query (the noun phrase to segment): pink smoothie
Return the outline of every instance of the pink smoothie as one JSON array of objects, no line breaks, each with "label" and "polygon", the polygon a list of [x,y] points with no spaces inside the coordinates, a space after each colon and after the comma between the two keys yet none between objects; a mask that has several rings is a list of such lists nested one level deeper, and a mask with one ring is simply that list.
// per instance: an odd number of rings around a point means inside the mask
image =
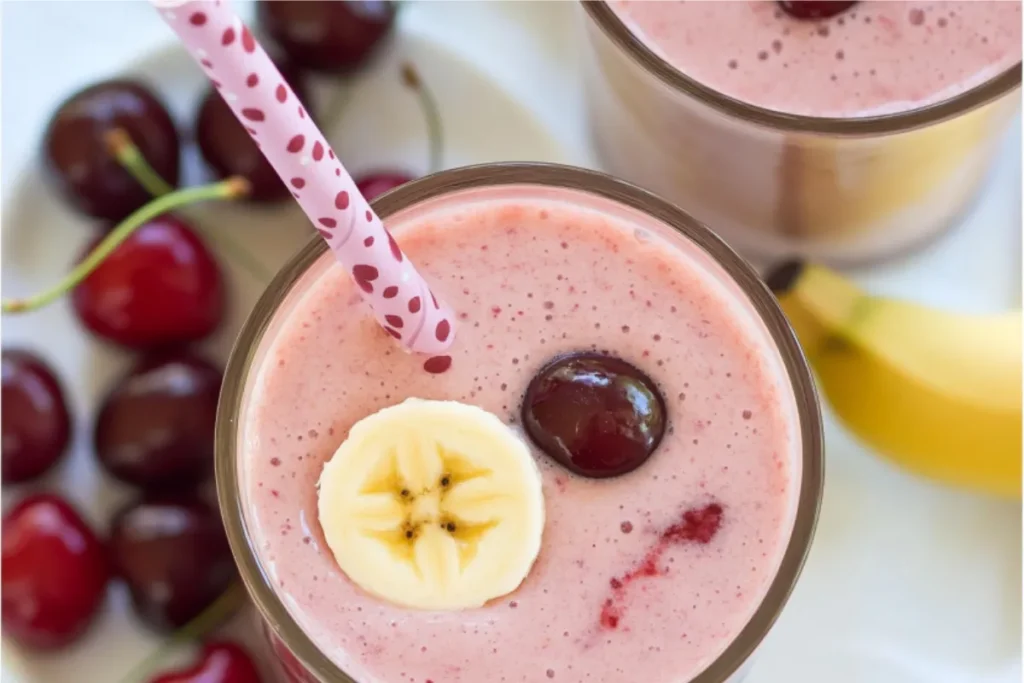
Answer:
[{"label": "pink smoothie", "polygon": [[[296,620],[325,653],[360,683],[518,683],[526,681],[684,683],[703,669],[734,639],[758,605],[773,577],[791,530],[800,473],[795,401],[770,336],[737,288],[703,252],[652,220],[605,200],[575,192],[524,186],[464,191],[405,211],[388,222],[401,246],[454,309],[461,320],[448,372],[427,374],[422,357],[405,354],[373,323],[344,272],[325,257],[305,276],[264,342],[241,414],[243,493],[258,556]],[[668,405],[668,434],[651,458],[639,469],[615,479],[595,480],[575,476],[536,451],[543,478],[547,520],[538,561],[518,591],[474,611],[424,612],[399,608],[366,595],[340,573],[320,534],[315,486],[321,470],[357,420],[409,397],[456,400],[477,405],[517,425],[523,393],[536,370],[560,353],[605,349],[643,369],[658,382]]]},{"label": "pink smoothie", "polygon": [[640,39],[680,71],[710,88],[750,104],[794,114],[834,117],[855,117],[904,111],[946,100],[992,78],[1021,61],[1021,3],[1016,1],[908,2],[903,0],[861,2],[835,17],[818,21],[800,21],[783,12],[775,1],[742,2],[729,0],[679,2],[613,1],[609,4]]}]

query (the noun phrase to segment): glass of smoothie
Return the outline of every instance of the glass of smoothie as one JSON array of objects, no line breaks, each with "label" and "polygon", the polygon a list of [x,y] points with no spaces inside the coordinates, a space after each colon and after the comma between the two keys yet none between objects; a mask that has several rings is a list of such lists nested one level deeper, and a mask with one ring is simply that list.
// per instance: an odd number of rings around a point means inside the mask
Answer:
[{"label": "glass of smoothie", "polygon": [[613,0],[584,3],[588,52],[586,81],[592,134],[601,163],[614,174],[650,189],[679,204],[747,256],[775,258],[796,253],[842,265],[875,260],[915,247],[953,225],[979,191],[1009,120],[1018,109],[1021,74],[1021,6],[1019,1],[916,2],[778,1],[652,2]]},{"label": "glass of smoothie", "polygon": [[[823,488],[822,433],[817,399],[805,360],[776,301],[751,268],[714,234],[678,208],[643,189],[592,171],[542,164],[494,164],[446,171],[402,186],[377,200],[375,208],[404,252],[458,316],[454,346],[442,357],[405,354],[365,308],[350,277],[316,238],[277,275],[247,321],[228,364],[217,425],[217,486],[232,550],[289,680],[331,683],[519,683],[524,681],[686,683],[736,682],[788,599],[809,549]],[[485,416],[505,436],[500,449],[520,449],[536,479],[530,504],[544,521],[524,574],[485,602],[456,609],[436,609],[438,597],[419,584],[440,577],[448,588],[479,579],[482,566],[504,575],[523,558],[503,555],[516,544],[520,496],[502,497],[519,475],[491,478],[497,513],[416,521],[427,494],[405,482],[409,458],[430,452],[441,459],[433,492],[450,511],[474,497],[467,492],[488,466],[474,459],[488,454],[427,418],[417,424],[439,438],[401,447],[404,428],[381,428],[366,438],[368,423],[388,413],[420,410],[410,399]],[[372,499],[356,527],[324,517],[324,495],[346,487]],[[420,563],[420,539],[452,535],[460,564],[441,573]],[[373,440],[382,460],[371,466],[338,463]],[[381,595],[391,590],[428,607],[414,608]],[[377,513],[389,506],[410,511],[397,521]],[[346,555],[337,533],[366,552]],[[410,299],[410,310],[434,303]]]}]

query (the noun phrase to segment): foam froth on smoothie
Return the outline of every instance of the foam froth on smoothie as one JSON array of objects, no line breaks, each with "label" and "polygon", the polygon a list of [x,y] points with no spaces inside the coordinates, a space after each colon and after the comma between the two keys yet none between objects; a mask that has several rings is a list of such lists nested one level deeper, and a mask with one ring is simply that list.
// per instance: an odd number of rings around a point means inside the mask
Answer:
[{"label": "foam froth on smoothie", "polygon": [[690,78],[721,93],[747,103],[792,114],[834,117],[858,117],[907,111],[946,100],[995,77],[1021,60],[1021,3],[1013,0],[973,0],[962,2],[863,1],[833,18],[813,21],[800,20],[787,15],[776,2],[723,0],[670,2],[614,0],[608,4],[649,47]]},{"label": "foam froth on smoothie", "polygon": [[[460,324],[447,373],[425,373],[422,358],[401,352],[368,315],[345,272],[325,257],[299,285],[257,357],[254,379],[241,414],[241,488],[259,561],[300,626],[327,655],[360,683],[523,683],[535,681],[681,683],[707,666],[735,638],[762,600],[790,535],[800,478],[799,441],[791,389],[769,335],[736,288],[702,251],[647,218],[631,217],[606,200],[601,207],[568,190],[512,188],[475,191],[391,218],[389,225],[403,249],[456,311]],[[518,590],[479,609],[437,612],[403,609],[366,595],[340,572],[325,544],[317,520],[316,482],[323,467],[356,421],[410,397],[464,401],[492,412],[517,428],[522,396],[535,372],[559,354],[580,350],[609,352],[639,367],[656,382],[666,401],[668,431],[654,454],[635,471],[610,479],[580,478],[535,450],[542,476],[547,521],[537,562]]]}]

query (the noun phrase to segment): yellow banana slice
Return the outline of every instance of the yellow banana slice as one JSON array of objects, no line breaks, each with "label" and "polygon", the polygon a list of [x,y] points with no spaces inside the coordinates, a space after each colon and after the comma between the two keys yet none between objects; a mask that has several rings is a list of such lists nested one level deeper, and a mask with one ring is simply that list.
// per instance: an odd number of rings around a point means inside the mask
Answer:
[{"label": "yellow banana slice", "polygon": [[526,577],[540,550],[545,513],[540,473],[528,446],[496,416],[476,407],[455,402],[411,399],[359,420],[323,470],[319,481],[319,518],[326,541],[342,571],[366,592],[401,606],[429,610],[471,609],[515,590]]}]

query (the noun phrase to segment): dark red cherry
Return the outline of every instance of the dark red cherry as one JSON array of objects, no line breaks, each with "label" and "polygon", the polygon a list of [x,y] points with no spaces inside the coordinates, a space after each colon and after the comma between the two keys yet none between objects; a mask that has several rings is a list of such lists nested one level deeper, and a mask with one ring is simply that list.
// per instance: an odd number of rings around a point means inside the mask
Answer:
[{"label": "dark red cherry", "polygon": [[160,352],[145,357],[121,379],[103,401],[95,426],[94,441],[96,455],[103,467],[118,479],[151,491],[193,485],[203,480],[212,471],[216,409],[223,372],[207,360],[189,351]]},{"label": "dark red cherry", "polygon": [[213,641],[205,643],[196,662],[185,668],[157,675],[149,683],[262,683],[257,669],[248,653],[240,646],[234,643],[222,641]]},{"label": "dark red cherry", "polygon": [[792,17],[803,20],[815,20],[831,18],[847,10],[857,3],[857,0],[778,0],[783,10]]},{"label": "dark red cherry", "polygon": [[582,353],[559,358],[542,369],[528,386],[522,409],[523,426],[537,447],[571,471],[588,477],[601,478],[617,476],[634,470],[646,461],[660,442],[665,428],[665,408],[663,399],[652,380],[637,368],[619,359],[595,354]]},{"label": "dark red cherry", "polygon": [[[195,120],[195,134],[198,147],[205,161],[217,177],[242,176],[252,185],[247,200],[258,202],[272,202],[291,197],[291,191],[269,163],[246,128],[233,113],[216,89],[209,89],[200,104]],[[295,68],[287,64],[279,64],[278,68],[306,110],[309,101],[304,78]]]},{"label": "dark red cherry", "polygon": [[391,190],[412,180],[413,176],[400,172],[381,172],[364,176],[356,181],[357,187],[365,198],[371,202],[377,197]]},{"label": "dark red cherry", "polygon": [[159,631],[172,631],[184,625],[201,613],[228,589],[237,574],[218,511],[195,494],[187,493],[150,494],[120,510],[113,518],[109,548],[115,571],[127,584],[136,613],[144,623]]},{"label": "dark red cherry", "polygon": [[2,419],[2,477],[5,484],[20,483],[36,478],[50,469],[65,453],[70,437],[71,423],[62,388],[54,373],[44,360],[29,351],[14,349],[2,351],[2,393],[0,415]]},{"label": "dark red cherry", "polygon": [[339,73],[349,71],[366,61],[374,50],[392,30],[398,3],[386,0],[262,0],[257,3],[257,21],[260,28],[298,66],[327,73]]},{"label": "dark red cherry", "polygon": [[86,328],[101,338],[128,348],[141,349],[186,343],[203,339],[215,330],[222,318],[225,296],[219,267],[202,240],[179,218],[167,213],[141,227],[113,251],[96,270],[74,289],[72,297],[75,312]]},{"label": "dark red cherry", "polygon": [[60,106],[51,119],[44,137],[44,153],[50,177],[64,198],[79,210],[91,216],[118,222],[152,199],[148,193],[120,164],[108,151],[103,135],[115,128],[124,129],[152,167],[170,184],[176,186],[179,180],[180,144],[175,125],[164,104],[148,87],[137,81],[119,79],[100,82],[74,94]]},{"label": "dark red cherry", "polygon": [[103,546],[75,509],[62,499],[53,494],[36,494],[22,500],[2,518],[2,563],[0,599],[2,603],[2,621],[4,634],[23,646],[36,649],[55,649],[71,643],[84,633],[95,617],[104,599],[110,572]]}]

